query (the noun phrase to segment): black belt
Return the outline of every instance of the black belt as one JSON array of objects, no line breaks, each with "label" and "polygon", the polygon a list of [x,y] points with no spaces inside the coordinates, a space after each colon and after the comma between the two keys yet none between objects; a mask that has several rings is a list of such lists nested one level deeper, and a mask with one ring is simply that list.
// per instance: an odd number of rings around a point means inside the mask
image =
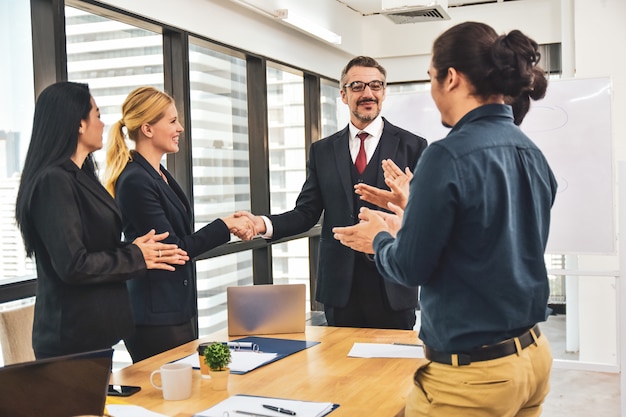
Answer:
[{"label": "black belt", "polygon": [[440,363],[459,366],[468,365],[473,362],[486,361],[508,356],[516,353],[517,349],[515,339],[519,339],[520,348],[523,349],[535,342],[535,338],[538,339],[541,334],[538,324],[533,327],[516,338],[511,338],[497,344],[486,346],[480,348],[469,352],[453,354],[435,351],[424,345],[425,357],[429,360]]}]

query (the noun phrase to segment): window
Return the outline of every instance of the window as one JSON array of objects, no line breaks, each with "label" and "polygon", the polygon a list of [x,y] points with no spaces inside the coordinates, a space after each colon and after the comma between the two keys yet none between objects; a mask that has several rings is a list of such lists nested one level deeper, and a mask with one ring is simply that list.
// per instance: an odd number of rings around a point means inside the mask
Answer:
[{"label": "window", "polygon": [[270,184],[270,191],[271,213],[279,213],[293,208],[298,195],[306,177],[306,160],[304,114],[304,95],[303,76],[277,67],[272,67],[268,64],[267,70],[269,146]]},{"label": "window", "polygon": [[[243,57],[195,38],[191,38],[189,49],[191,110],[191,128],[193,167],[193,200],[196,230],[220,217],[227,216],[238,210],[250,210],[250,176],[249,167],[246,62]],[[251,250],[199,261],[196,265],[198,287],[199,329],[200,337],[226,327],[226,287],[252,284],[252,255]]]},{"label": "window", "polygon": [[26,257],[21,235],[15,224],[15,204],[22,166],[28,148],[31,132],[34,109],[34,87],[32,73],[32,47],[30,2],[0,0],[0,44],[5,56],[0,67],[0,138],[0,252],[2,256],[0,266],[0,284],[33,277],[35,273],[34,261]]},{"label": "window", "polygon": [[338,108],[342,105],[339,86],[337,82],[332,82],[323,78],[320,83],[321,109],[321,126],[322,138],[330,135],[336,132],[340,129],[339,122]]},{"label": "window", "polygon": [[223,329],[227,327],[226,292],[226,287],[234,286],[252,285],[252,251],[245,251],[208,259],[196,261],[198,300],[198,316],[199,338]]},{"label": "window", "polygon": [[[0,46],[6,55],[0,68],[0,144],[0,252],[2,256],[0,264],[0,285],[31,278],[35,276],[35,266],[33,260],[26,257],[21,235],[15,224],[15,203],[23,163],[29,145],[34,109],[34,88],[32,75],[30,71],[33,67],[32,58],[32,47],[30,2],[0,0]],[[0,309],[12,308],[31,303],[32,297],[0,304]],[[0,365],[5,364],[0,351]]]},{"label": "window", "polygon": [[[304,79],[301,73],[268,64],[267,71],[269,146],[270,186],[270,195],[271,213],[280,213],[293,209],[298,195],[306,178],[306,155],[304,113]],[[308,288],[310,279],[309,268],[309,246],[307,238],[272,245],[272,271],[275,284],[304,283]]]},{"label": "window", "polygon": [[[121,118],[121,106],[128,94],[137,87],[148,85],[163,90],[164,82],[162,37],[159,33],[133,26],[71,7],[65,7],[66,23],[68,80],[78,82],[87,83],[101,113],[101,118],[105,124],[104,141],[106,147],[110,126]],[[102,150],[93,154],[98,162],[100,176],[104,174],[106,155]],[[133,141],[127,141],[128,146],[133,149]]]},{"label": "window", "polygon": [[[105,150],[110,126],[121,118],[121,106],[128,94],[134,89],[141,86],[150,85],[163,90],[164,82],[162,37],[159,33],[133,26],[71,7],[65,7],[68,79],[72,81],[85,83],[89,85],[91,93],[100,109],[102,119],[105,124],[104,136]],[[116,368],[129,364],[131,360],[121,341],[115,348],[114,360]],[[106,153],[104,149],[94,153],[101,177],[105,170]],[[134,145],[133,141],[127,140],[128,147],[132,149]]]}]

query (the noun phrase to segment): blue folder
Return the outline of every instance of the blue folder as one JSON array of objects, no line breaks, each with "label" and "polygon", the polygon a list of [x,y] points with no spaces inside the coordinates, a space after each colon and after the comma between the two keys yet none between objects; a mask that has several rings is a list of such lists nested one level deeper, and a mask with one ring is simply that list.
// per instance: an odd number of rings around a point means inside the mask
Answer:
[{"label": "blue folder", "polygon": [[[260,367],[276,361],[295,353],[319,344],[321,342],[313,341],[306,341],[285,339],[250,336],[248,337],[232,340],[238,342],[251,342],[259,346],[259,351],[267,353],[276,353],[277,357],[259,366]],[[236,371],[231,371],[232,374],[244,374],[248,372]]]}]

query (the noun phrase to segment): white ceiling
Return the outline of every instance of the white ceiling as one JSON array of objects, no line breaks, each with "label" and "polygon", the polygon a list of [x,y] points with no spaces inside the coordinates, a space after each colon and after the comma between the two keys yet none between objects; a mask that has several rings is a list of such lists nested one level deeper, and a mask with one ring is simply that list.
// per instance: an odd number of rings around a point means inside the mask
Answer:
[{"label": "white ceiling", "polygon": [[[559,10],[560,0],[317,0],[311,1],[297,0],[205,0],[212,3],[226,2],[234,4],[233,11],[238,14],[241,6],[249,10],[241,13],[249,17],[249,11],[263,16],[262,23],[272,27],[271,31],[296,37],[308,36],[308,41],[326,51],[329,45],[336,51],[338,61],[342,61],[345,57],[362,54],[387,59],[386,66],[394,65],[389,61],[404,62],[397,67],[412,69],[425,63],[424,74],[427,70],[432,43],[438,34],[457,23],[469,20],[490,22],[497,32],[505,32],[514,28],[526,31],[529,26],[541,43],[552,43],[561,38],[560,26],[551,24],[552,18]],[[439,19],[411,24],[396,24],[413,22],[399,22],[387,16],[386,9],[405,8],[409,10],[421,5],[425,9],[441,6],[446,9],[450,19]],[[292,16],[298,17],[341,36],[341,44],[331,44],[323,41],[301,28],[279,19],[277,12],[285,10]],[[278,40],[288,47],[296,43],[288,42],[289,37],[274,36],[268,45],[273,45]],[[298,54],[303,54],[306,61],[314,55],[299,47]],[[537,23],[537,13],[547,22]],[[236,31],[238,35],[248,38],[242,31]],[[290,62],[294,62],[293,54],[289,52]],[[420,62],[406,63],[407,59]],[[301,34],[291,33],[298,30]]]},{"label": "white ceiling", "polygon": [[[383,0],[335,0],[339,3],[343,4],[354,11],[366,16],[380,13],[382,9],[382,4]],[[520,0],[447,0],[448,7],[461,7],[489,3],[498,3],[506,1],[522,1]],[[404,3],[411,5],[424,3],[426,5],[436,3],[436,0],[406,0]],[[441,1],[438,3],[442,4],[446,1]]]}]

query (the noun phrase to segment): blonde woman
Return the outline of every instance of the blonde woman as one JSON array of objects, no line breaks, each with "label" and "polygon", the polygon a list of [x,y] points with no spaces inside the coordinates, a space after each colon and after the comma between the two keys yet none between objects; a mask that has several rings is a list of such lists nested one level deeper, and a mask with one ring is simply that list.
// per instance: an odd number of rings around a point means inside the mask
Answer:
[{"label": "blonde woman", "polygon": [[[123,231],[126,239],[131,240],[154,228],[159,233],[170,232],[165,242],[176,244],[187,252],[191,259],[230,240],[231,232],[243,239],[251,239],[256,233],[250,220],[246,218],[236,218],[232,215],[209,223],[194,233],[192,227],[192,207],[183,191],[172,175],[159,163],[165,154],[178,152],[180,136],[183,131],[173,99],[167,94],[152,87],[140,87],[130,93],[122,105],[122,119],[113,125],[107,151],[107,169],[105,183],[107,189],[115,198],[123,215]],[[125,339],[126,348],[135,362],[197,338],[194,321],[197,311],[197,292],[192,264],[188,263],[174,271],[151,271],[144,277],[132,280],[128,283],[136,326],[135,335]],[[135,143],[134,150],[130,150],[126,142],[125,133]]]}]

